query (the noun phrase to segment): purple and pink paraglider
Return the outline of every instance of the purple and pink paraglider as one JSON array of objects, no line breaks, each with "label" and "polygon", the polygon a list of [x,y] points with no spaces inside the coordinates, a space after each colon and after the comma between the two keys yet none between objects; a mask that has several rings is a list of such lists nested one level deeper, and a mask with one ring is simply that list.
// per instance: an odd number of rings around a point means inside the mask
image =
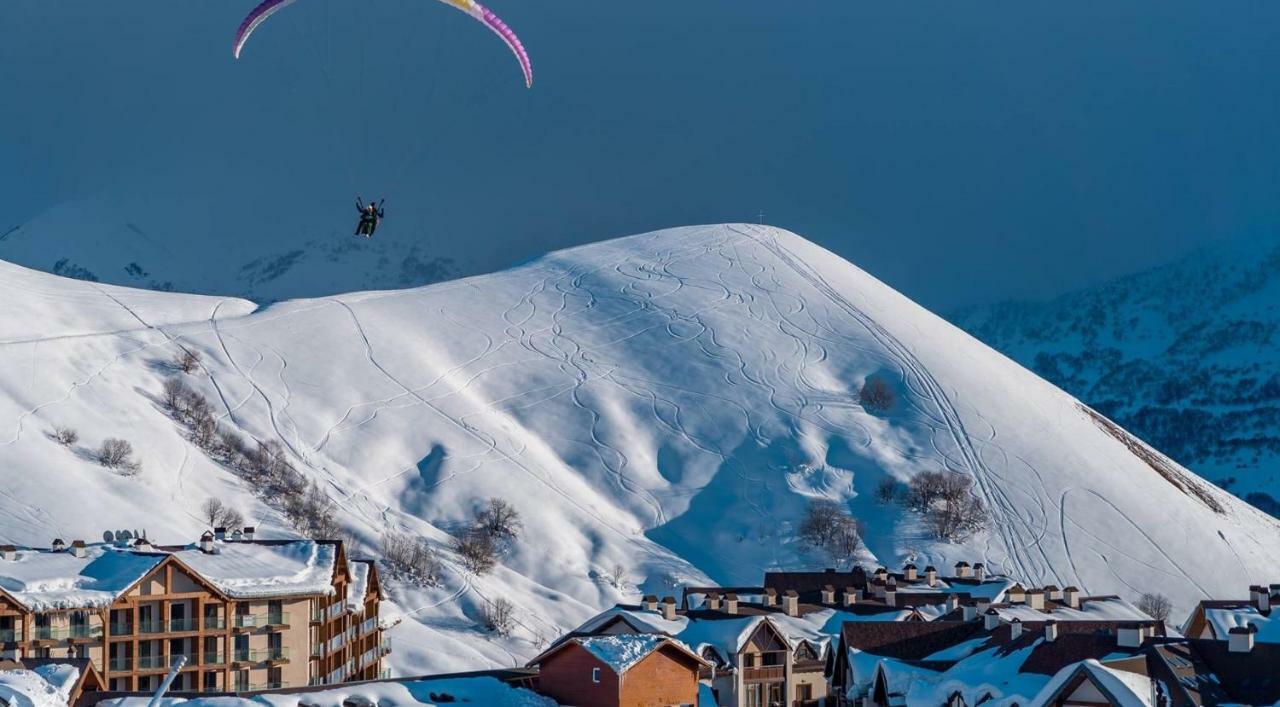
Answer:
[{"label": "purple and pink paraglider", "polygon": [[[523,45],[515,33],[498,17],[491,11],[474,0],[438,0],[438,1],[467,13],[482,23],[499,36],[514,54],[521,67],[527,87],[531,87],[533,82],[533,73],[530,59]],[[250,12],[238,28],[233,49],[234,56],[238,59],[244,46],[254,31],[272,15],[296,1],[297,0],[264,0]]]}]

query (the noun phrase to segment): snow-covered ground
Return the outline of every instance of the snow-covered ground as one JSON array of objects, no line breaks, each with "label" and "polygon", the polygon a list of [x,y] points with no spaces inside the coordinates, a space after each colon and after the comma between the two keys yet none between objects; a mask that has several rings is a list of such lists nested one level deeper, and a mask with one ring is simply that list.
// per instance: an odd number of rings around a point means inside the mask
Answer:
[{"label": "snow-covered ground", "polygon": [[[111,528],[143,529],[157,542],[192,542],[204,528],[198,506],[214,495],[243,510],[262,538],[289,533],[286,523],[234,475],[203,456],[161,408],[160,389],[179,343],[201,353],[205,369],[186,378],[213,401],[224,423],[255,439],[282,441],[299,470],[321,484],[343,509],[342,523],[371,551],[387,528],[421,534],[442,548],[486,497],[503,496],[523,514],[525,530],[493,574],[467,576],[447,552],[444,586],[424,590],[391,583],[395,669],[409,675],[518,664],[605,606],[648,592],[667,594],[681,581],[758,584],[765,569],[823,566],[794,543],[794,525],[809,498],[826,497],[845,503],[866,525],[868,561],[942,565],[979,560],[1028,584],[1078,585],[1086,594],[1164,592],[1183,613],[1199,598],[1240,596],[1250,584],[1275,582],[1280,525],[1226,493],[1143,450],[1085,413],[1075,400],[825,250],[783,230],[729,224],[665,231],[558,252],[509,271],[404,291],[367,292],[258,307],[244,300],[139,291],[56,277],[0,263],[5,315],[0,324],[0,540],[44,546],[54,537],[96,539]],[[878,482],[944,468],[972,475],[993,516],[992,530],[959,545],[930,541],[916,518],[873,499]],[[130,439],[138,450],[142,474],[127,479],[97,465],[88,451],[109,436]],[[504,596],[517,606],[518,625],[510,639],[494,639],[476,626],[483,607]],[[869,377],[886,381],[898,395],[892,409],[872,415],[858,404],[858,392]],[[57,425],[79,430],[79,444],[61,448],[47,433]],[[620,588],[605,578],[617,563],[627,570]]]}]

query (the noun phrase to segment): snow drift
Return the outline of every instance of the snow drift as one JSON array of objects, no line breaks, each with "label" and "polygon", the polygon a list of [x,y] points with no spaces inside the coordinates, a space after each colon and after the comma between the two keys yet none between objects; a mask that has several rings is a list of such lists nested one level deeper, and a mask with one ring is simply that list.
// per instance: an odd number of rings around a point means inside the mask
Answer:
[{"label": "snow drift", "polygon": [[[179,344],[201,353],[204,369],[185,378],[214,403],[223,422],[250,438],[281,441],[297,467],[340,503],[344,525],[373,552],[386,529],[422,534],[442,549],[486,497],[502,496],[522,511],[525,529],[492,575],[465,575],[447,553],[443,587],[391,587],[404,619],[392,633],[398,669],[411,673],[516,664],[599,609],[643,590],[669,594],[678,582],[756,583],[765,569],[823,566],[794,542],[794,527],[809,498],[842,501],[866,524],[867,562],[935,564],[977,560],[1030,584],[1076,585],[1090,594],[1163,592],[1184,612],[1200,597],[1241,595],[1249,584],[1276,580],[1280,525],[1168,460],[1082,407],[1077,401],[823,249],[785,231],[742,224],[665,231],[558,252],[509,271],[405,291],[369,292],[256,307],[248,301],[130,290],[0,265],[6,303],[0,329],[0,538],[35,545],[139,526],[160,542],[193,541],[204,528],[198,505],[213,495],[244,511],[263,537],[290,532],[281,515],[189,443],[160,403],[160,389]],[[879,482],[944,468],[969,475],[992,516],[991,530],[957,545],[929,539],[917,517],[874,499]],[[107,436],[132,440],[143,469],[138,477],[123,478],[96,464],[90,451]],[[518,606],[514,635],[500,640],[476,627],[484,608],[502,596]],[[867,379],[881,380],[894,392],[892,406],[869,413],[858,400]],[[47,433],[57,425],[79,430],[79,444],[63,448]],[[608,581],[616,564],[625,569],[623,582]]]}]

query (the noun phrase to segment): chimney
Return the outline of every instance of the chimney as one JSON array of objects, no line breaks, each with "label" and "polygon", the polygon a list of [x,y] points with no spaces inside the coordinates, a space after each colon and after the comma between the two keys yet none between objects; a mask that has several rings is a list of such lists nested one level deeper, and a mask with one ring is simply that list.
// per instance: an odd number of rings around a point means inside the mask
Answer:
[{"label": "chimney", "polygon": [[978,612],[976,605],[966,604],[961,607],[962,613],[962,618],[964,622],[969,622],[974,620],[977,618]]},{"label": "chimney", "polygon": [[1029,589],[1025,595],[1025,600],[1029,607],[1036,610],[1043,611],[1045,607],[1045,596],[1043,590],[1037,589]]},{"label": "chimney", "polygon": [[662,603],[661,610],[663,618],[668,621],[674,621],[676,618],[676,602],[674,597],[668,596],[663,598]]},{"label": "chimney", "polygon": [[835,605],[835,588],[831,585],[823,585],[821,592],[821,600],[823,605]]},{"label": "chimney", "polygon": [[850,586],[843,589],[843,602],[845,607],[856,605],[859,600],[860,590]]},{"label": "chimney", "polygon": [[918,578],[918,571],[917,566],[911,563],[909,563],[904,566],[904,570],[903,574],[905,579],[908,581],[916,581]]},{"label": "chimney", "polygon": [[242,530],[236,529],[231,532],[230,540],[235,541],[240,541],[243,536]]},{"label": "chimney", "polygon": [[968,578],[970,575],[970,564],[964,561],[960,561],[955,564],[955,577],[960,578]]},{"label": "chimney", "polygon": [[778,603],[777,589],[770,587],[765,589],[764,594],[764,603],[766,607],[776,607]]},{"label": "chimney", "polygon": [[226,540],[227,533],[227,529],[224,527],[214,527],[214,533],[216,540],[221,542]]},{"label": "chimney", "polygon": [[931,565],[925,568],[925,579],[927,584],[931,587],[936,586],[937,582],[937,569]]},{"label": "chimney", "polygon": [[1073,586],[1068,586],[1063,591],[1063,602],[1068,606],[1072,608],[1079,608],[1080,604],[1080,590]]},{"label": "chimney", "polygon": [[992,603],[989,599],[978,599],[976,602],[976,608],[979,613],[984,614],[990,608]]},{"label": "chimney", "polygon": [[883,600],[885,595],[885,583],[880,580],[874,580],[872,583],[872,591],[875,597],[875,598]]},{"label": "chimney", "polygon": [[1267,587],[1259,587],[1259,590],[1255,603],[1258,612],[1264,615],[1269,615],[1271,608],[1270,599],[1270,595]]},{"label": "chimney", "polygon": [[706,608],[711,611],[719,611],[721,608],[721,595],[717,592],[710,592],[706,594]]},{"label": "chimney", "polygon": [[1248,653],[1252,651],[1254,647],[1257,628],[1253,623],[1246,626],[1238,626],[1234,627],[1229,630],[1229,643],[1228,650],[1232,653]]},{"label": "chimney", "polygon": [[71,552],[74,557],[79,558],[85,558],[87,555],[87,549],[83,540],[74,540],[71,545]]},{"label": "chimney", "polygon": [[1144,631],[1141,623],[1123,623],[1118,626],[1117,631],[1117,645],[1124,648],[1140,648],[1143,642]]},{"label": "chimney", "polygon": [[876,570],[874,574],[874,578],[882,582],[887,581],[888,577],[888,573],[885,567],[881,567]]},{"label": "chimney", "polygon": [[12,545],[0,546],[0,559],[7,561],[16,561],[18,558],[18,552],[16,547]]},{"label": "chimney", "polygon": [[210,554],[213,552],[214,544],[214,536],[210,531],[205,531],[201,536],[199,544],[200,549],[203,553]]},{"label": "chimney", "polygon": [[59,538],[55,538],[51,545],[51,550],[54,552],[62,552],[67,548],[63,540]]},{"label": "chimney", "polygon": [[739,600],[737,595],[733,593],[729,593],[724,596],[725,612],[735,615],[739,613]]},{"label": "chimney", "polygon": [[794,590],[789,589],[784,593],[783,600],[784,611],[788,616],[795,617],[799,617],[799,610],[798,593]]},{"label": "chimney", "polygon": [[148,539],[144,537],[136,537],[133,542],[133,550],[139,552],[149,552],[153,549]]},{"label": "chimney", "polygon": [[896,606],[897,585],[895,584],[886,585],[884,601],[887,606]]},{"label": "chimney", "polygon": [[973,564],[974,577],[980,582],[985,581],[986,575],[985,563],[980,562]]},{"label": "chimney", "polygon": [[988,609],[984,615],[984,629],[988,631],[994,631],[999,626],[1001,622],[999,614],[995,609]]},{"label": "chimney", "polygon": [[1023,626],[1021,620],[1017,618],[1013,618],[1010,622],[1010,640],[1017,640],[1022,634]]},{"label": "chimney", "polygon": [[1050,601],[1059,602],[1062,600],[1062,591],[1055,585],[1046,585],[1043,589],[1046,599]]},{"label": "chimney", "polygon": [[1057,640],[1058,634],[1058,628],[1057,621],[1053,619],[1045,620],[1044,627],[1044,637],[1045,641],[1051,643]]},{"label": "chimney", "polygon": [[1020,583],[1016,583],[1006,591],[1006,601],[1013,604],[1021,604],[1026,602],[1026,589]]},{"label": "chimney", "polygon": [[946,613],[954,612],[959,606],[959,597],[955,594],[951,594],[946,597],[945,607]]},{"label": "chimney", "polygon": [[253,526],[247,526],[243,528],[242,535],[242,539],[245,541],[253,541],[255,536],[256,528]]},{"label": "chimney", "polygon": [[642,609],[646,611],[655,612],[658,610],[658,597],[655,595],[649,594],[651,595],[644,595],[642,599]]}]

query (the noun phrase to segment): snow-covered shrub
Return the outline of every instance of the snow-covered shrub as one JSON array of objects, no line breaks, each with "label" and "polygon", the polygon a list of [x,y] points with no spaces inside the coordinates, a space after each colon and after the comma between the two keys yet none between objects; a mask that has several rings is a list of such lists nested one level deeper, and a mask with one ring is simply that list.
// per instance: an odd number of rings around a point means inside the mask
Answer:
[{"label": "snow-covered shrub", "polygon": [[879,378],[870,378],[864,385],[859,393],[859,401],[863,408],[871,412],[882,413],[890,411],[896,402],[896,393],[886,382]]},{"label": "snow-covered shrub", "polygon": [[511,602],[502,597],[486,605],[482,610],[482,616],[485,628],[490,631],[504,637],[509,636],[514,628],[514,607]]},{"label": "snow-covered shrub", "polygon": [[185,374],[190,374],[199,368],[201,360],[199,354],[193,351],[184,349],[177,354],[173,362],[173,367]]},{"label": "snow-covered shrub", "polygon": [[496,565],[498,550],[493,538],[489,534],[472,529],[454,540],[453,549],[458,555],[465,569],[473,574],[482,575],[490,571]]},{"label": "snow-covered shrub", "polygon": [[78,442],[79,438],[78,432],[71,428],[59,426],[54,428],[50,436],[59,444],[66,447],[70,447]]},{"label": "snow-covered shrub", "polygon": [[382,561],[385,573],[395,578],[425,586],[438,586],[442,578],[443,568],[435,551],[425,539],[391,531],[387,531],[382,537]]},{"label": "snow-covered shrub", "polygon": [[826,499],[816,499],[811,502],[804,518],[799,527],[798,536],[802,543],[812,549],[824,551],[835,564],[852,563],[861,545],[861,534],[858,521],[840,504]]},{"label": "snow-covered shrub", "polygon": [[926,526],[934,538],[954,542],[961,542],[976,533],[986,529],[989,522],[989,515],[985,505],[978,497],[967,494],[953,495],[934,502],[924,513]]},{"label": "snow-covered shrub", "polygon": [[1163,622],[1167,620],[1171,612],[1172,606],[1172,602],[1167,596],[1157,593],[1144,593],[1140,597],[1137,603],[1138,608],[1153,618]]},{"label": "snow-covered shrub", "polygon": [[102,466],[109,468],[124,476],[131,476],[137,474],[140,470],[140,464],[133,457],[134,450],[130,442],[121,439],[107,438],[97,452],[97,459]]},{"label": "snow-covered shrub", "polygon": [[945,471],[927,471],[916,474],[908,484],[907,492],[904,499],[910,509],[925,512],[941,500],[954,499],[968,494],[972,481],[969,476]]}]

